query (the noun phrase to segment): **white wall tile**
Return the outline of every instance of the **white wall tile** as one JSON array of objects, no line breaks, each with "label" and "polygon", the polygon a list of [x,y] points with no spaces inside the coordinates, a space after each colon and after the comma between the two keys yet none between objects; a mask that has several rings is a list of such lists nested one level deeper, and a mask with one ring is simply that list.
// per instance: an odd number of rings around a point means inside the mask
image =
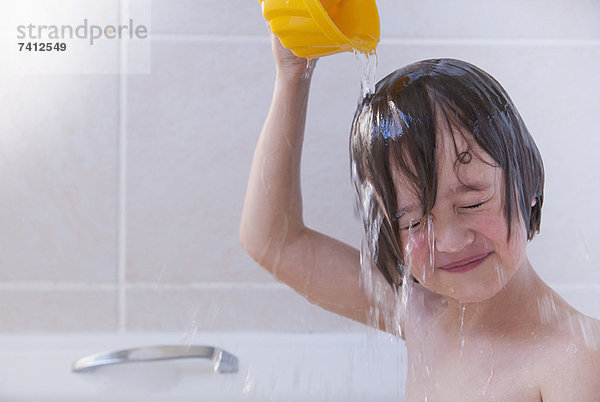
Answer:
[{"label": "white wall tile", "polygon": [[263,56],[268,54],[269,43],[249,45],[221,44],[217,46],[201,42],[155,42],[153,50],[153,74],[146,76],[131,76],[128,88],[128,137],[127,214],[128,280],[153,280],[167,267],[163,280],[181,282],[196,281],[267,280],[261,269],[248,267],[249,258],[239,245],[238,230],[248,174],[255,144],[268,108],[272,86],[273,70],[270,59],[265,61]]},{"label": "white wall tile", "polygon": [[350,169],[349,144],[351,124],[361,92],[360,85],[361,72],[357,60],[353,54],[347,53],[319,60],[314,73],[309,104],[302,164],[302,183],[304,212],[306,225],[339,239],[355,247],[359,247],[362,234],[362,225],[354,215],[355,191],[351,182]]},{"label": "white wall tile", "polygon": [[[163,280],[180,282],[191,281],[264,280],[261,270],[248,267],[248,259],[236,239],[252,154],[270,101],[274,74],[273,63],[268,44],[222,44],[216,48],[201,42],[157,42],[153,50],[154,62],[152,76],[131,77],[129,89],[128,212],[128,279],[136,281],[154,280],[164,271]],[[303,166],[304,211],[307,225],[358,246],[362,230],[354,216],[354,196],[350,181],[348,150],[349,128],[361,87],[354,81],[359,71],[353,56],[349,54],[336,59],[322,60],[311,97]],[[214,64],[202,64],[203,57],[213,58]]]},{"label": "white wall tile", "polygon": [[93,290],[71,291],[47,290],[34,291],[20,290],[0,290],[0,303],[3,307],[0,311],[0,332],[4,333],[11,332],[100,332],[113,331],[117,329],[117,306],[116,291],[103,291]]},{"label": "white wall tile", "polygon": [[[201,34],[224,35],[237,35],[252,34],[267,35],[268,31],[261,13],[261,8],[258,1],[236,0],[153,0],[151,4],[152,10],[152,34]],[[133,5],[140,0],[130,0]]]},{"label": "white wall tile", "polygon": [[600,300],[600,287],[584,286],[577,287],[575,288],[567,286],[559,286],[556,287],[557,292],[571,305],[583,313],[600,320],[600,306],[597,301]]},{"label": "white wall tile", "polygon": [[514,38],[573,39],[600,39],[600,25],[598,21],[600,14],[600,3],[595,0],[557,0],[553,1],[535,0],[530,1],[508,0],[493,0],[489,1],[467,0],[450,1],[430,0],[377,0],[380,19],[382,38],[398,37],[403,38]]},{"label": "white wall tile", "polygon": [[3,191],[0,200],[0,235],[3,240],[0,244],[0,280],[112,281],[116,278],[117,199],[118,79],[112,76],[70,75],[1,75],[2,95],[0,99],[0,168]]}]

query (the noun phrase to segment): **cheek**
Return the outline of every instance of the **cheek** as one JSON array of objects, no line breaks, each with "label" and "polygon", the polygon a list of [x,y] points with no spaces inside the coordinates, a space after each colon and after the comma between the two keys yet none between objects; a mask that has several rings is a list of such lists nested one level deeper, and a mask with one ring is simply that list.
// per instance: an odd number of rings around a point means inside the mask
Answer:
[{"label": "cheek", "polygon": [[520,219],[513,219],[512,224],[512,233],[509,241],[507,243],[508,231],[508,227],[506,219],[502,214],[495,216],[482,216],[473,221],[473,229],[477,231],[486,241],[490,242],[496,252],[497,256],[501,259],[503,264],[514,265],[515,261],[521,258],[524,253],[527,241],[526,236],[526,229]]},{"label": "cheek", "polygon": [[502,239],[505,241],[507,237],[508,229],[506,222],[506,220],[502,215],[498,216],[484,216],[474,217],[472,222],[473,226],[473,229],[480,233],[486,238],[495,242]]},{"label": "cheek", "polygon": [[406,236],[403,240],[404,252],[407,257],[407,262],[411,263],[413,273],[422,272],[427,264],[429,263],[431,254],[430,251],[430,246],[426,232],[421,232],[415,233],[410,236]]},{"label": "cheek", "polygon": [[[508,236],[508,227],[507,220],[502,211],[499,211],[495,214],[483,215],[473,218],[473,229],[480,233],[497,244],[505,243]],[[519,241],[524,236],[526,236],[526,230],[521,218],[519,210],[515,212],[519,215],[513,217],[511,225],[512,230],[511,239]]]}]

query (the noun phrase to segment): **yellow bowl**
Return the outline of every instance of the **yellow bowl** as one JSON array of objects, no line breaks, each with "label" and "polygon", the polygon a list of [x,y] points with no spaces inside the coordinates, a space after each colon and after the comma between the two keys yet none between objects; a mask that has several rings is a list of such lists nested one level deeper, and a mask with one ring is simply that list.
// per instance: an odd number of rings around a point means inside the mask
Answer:
[{"label": "yellow bowl", "polygon": [[258,0],[262,7],[263,16],[268,22],[273,33],[278,36],[284,47],[288,48],[297,56],[304,57],[309,59],[349,51],[358,51],[364,53],[370,53],[375,49],[379,41],[380,35],[379,18],[375,0]]}]

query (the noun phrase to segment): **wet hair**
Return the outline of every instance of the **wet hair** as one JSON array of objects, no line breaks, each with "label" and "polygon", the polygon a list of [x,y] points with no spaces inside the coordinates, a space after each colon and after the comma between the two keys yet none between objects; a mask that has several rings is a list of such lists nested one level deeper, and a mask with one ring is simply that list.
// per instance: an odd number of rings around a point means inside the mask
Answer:
[{"label": "wet hair", "polygon": [[[474,65],[456,59],[432,59],[414,63],[397,70],[378,82],[374,93],[367,95],[359,105],[353,120],[350,144],[350,150],[354,182],[358,195],[358,207],[362,209],[362,215],[372,260],[390,284],[400,285],[405,264],[399,233],[395,188],[392,179],[392,169],[401,173],[415,190],[421,203],[423,216],[427,216],[435,204],[437,188],[436,134],[440,115],[451,130],[456,149],[456,132],[472,134],[462,134],[468,145],[467,151],[457,152],[457,163],[465,164],[471,162],[473,141],[490,156],[503,173],[504,214],[508,225],[508,240],[511,235],[513,214],[520,210],[530,240],[539,231],[543,198],[544,172],[541,156],[533,139],[507,93],[493,77]],[[537,202],[531,206],[533,198]]]}]

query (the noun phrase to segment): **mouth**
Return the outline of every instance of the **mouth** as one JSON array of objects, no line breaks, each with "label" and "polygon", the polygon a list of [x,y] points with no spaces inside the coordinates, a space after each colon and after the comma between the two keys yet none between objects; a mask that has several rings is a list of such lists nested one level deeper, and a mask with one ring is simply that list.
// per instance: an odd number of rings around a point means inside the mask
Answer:
[{"label": "mouth", "polygon": [[465,259],[454,262],[438,268],[447,272],[454,273],[462,273],[473,270],[481,265],[487,258],[492,252],[490,252],[483,254],[469,257]]}]

